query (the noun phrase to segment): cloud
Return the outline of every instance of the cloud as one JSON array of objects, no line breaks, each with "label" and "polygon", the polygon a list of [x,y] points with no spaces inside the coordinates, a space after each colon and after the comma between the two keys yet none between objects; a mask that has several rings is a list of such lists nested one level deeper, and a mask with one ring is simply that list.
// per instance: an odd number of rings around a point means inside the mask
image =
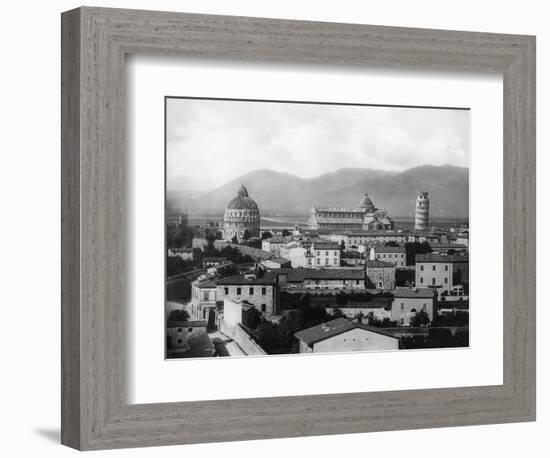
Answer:
[{"label": "cloud", "polygon": [[[189,189],[206,189],[213,188],[253,170],[267,168],[306,177],[312,177],[344,167],[372,168],[397,171],[424,164],[469,166],[469,111],[462,110],[335,105],[183,99],[167,99],[167,167],[168,187],[181,187],[183,180]],[[186,181],[180,177],[193,177]]]}]

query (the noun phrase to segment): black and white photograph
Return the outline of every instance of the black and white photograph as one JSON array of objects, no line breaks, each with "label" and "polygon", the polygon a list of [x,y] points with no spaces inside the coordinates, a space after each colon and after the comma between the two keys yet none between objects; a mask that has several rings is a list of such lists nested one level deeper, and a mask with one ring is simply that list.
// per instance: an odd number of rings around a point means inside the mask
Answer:
[{"label": "black and white photograph", "polygon": [[351,352],[463,347],[469,347],[469,109],[456,108],[386,106],[305,102],[165,97],[166,200],[166,358],[191,358]]}]

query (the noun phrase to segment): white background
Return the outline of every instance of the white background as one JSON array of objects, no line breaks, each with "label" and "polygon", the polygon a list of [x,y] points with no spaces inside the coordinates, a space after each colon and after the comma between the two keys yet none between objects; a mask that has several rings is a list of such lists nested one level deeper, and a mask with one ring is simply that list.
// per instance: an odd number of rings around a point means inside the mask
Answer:
[{"label": "white background", "polygon": [[[0,155],[0,188],[2,199],[0,284],[2,369],[0,393],[2,437],[0,448],[5,456],[69,456],[77,453],[58,445],[59,405],[59,313],[60,307],[59,212],[59,12],[79,5],[70,1],[41,2],[29,1],[3,4],[1,33],[2,53],[1,89],[2,144]],[[386,2],[283,0],[258,2],[253,0],[125,1],[97,1],[95,5],[211,13],[424,27],[537,35],[538,125],[538,283],[540,288],[550,272],[544,260],[549,255],[548,242],[541,236],[550,230],[547,211],[542,211],[550,185],[544,178],[549,175],[548,137],[542,130],[550,121],[548,87],[550,64],[550,21],[541,1],[485,2],[464,0],[458,3],[419,0]],[[537,423],[482,426],[324,437],[274,440],[100,452],[99,456],[176,456],[187,455],[238,457],[315,455],[323,458],[348,453],[391,456],[426,457],[455,457],[492,455],[502,457],[548,455],[549,405],[547,385],[549,372],[548,357],[549,337],[541,332],[548,313],[541,305],[538,310],[538,419]]]},{"label": "white background", "polygon": [[[502,198],[502,77],[494,74],[455,73],[376,69],[356,69],[322,66],[267,66],[259,64],[134,56],[127,63],[129,156],[133,162],[129,168],[131,205],[128,268],[131,273],[129,339],[131,395],[129,401],[134,403],[167,402],[390,390],[502,384],[502,237],[503,225]],[[470,225],[472,232],[470,265],[471,321],[471,348],[415,351],[355,353],[335,355],[277,356],[255,358],[207,359],[164,361],[164,311],[163,307],[164,281],[162,274],[164,265],[164,157],[164,97],[168,94],[237,98],[365,103],[422,106],[470,107],[471,184]],[[487,271],[485,252],[492,252],[495,268]],[[220,374],[230,375],[220,384]],[[286,383],[290,377],[299,383]],[[189,378],[188,373],[201,374]]]}]

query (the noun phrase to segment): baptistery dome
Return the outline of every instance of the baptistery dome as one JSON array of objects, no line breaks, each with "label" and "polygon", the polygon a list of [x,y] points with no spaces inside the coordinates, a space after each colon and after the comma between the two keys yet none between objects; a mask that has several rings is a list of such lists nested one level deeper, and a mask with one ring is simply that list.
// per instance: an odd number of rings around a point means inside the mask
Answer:
[{"label": "baptistery dome", "polygon": [[238,191],[237,196],[230,201],[226,207],[224,215],[224,238],[231,241],[235,236],[239,242],[245,238],[245,230],[248,237],[259,237],[260,233],[260,215],[258,207],[255,201],[250,197],[246,188],[243,183]]}]

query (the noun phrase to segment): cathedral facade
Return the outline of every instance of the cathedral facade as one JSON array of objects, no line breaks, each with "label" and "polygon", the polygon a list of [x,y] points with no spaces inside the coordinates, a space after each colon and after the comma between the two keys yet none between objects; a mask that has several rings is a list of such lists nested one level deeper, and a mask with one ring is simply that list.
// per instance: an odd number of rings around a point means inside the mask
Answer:
[{"label": "cathedral facade", "polygon": [[231,200],[226,207],[224,214],[224,232],[223,230],[224,239],[230,241],[235,237],[240,241],[245,240],[245,230],[248,237],[260,237],[260,214],[259,209],[256,203],[249,195],[245,186],[241,185],[236,197]]},{"label": "cathedral facade", "polygon": [[310,222],[311,229],[322,230],[329,230],[333,231],[344,230],[390,230],[394,228],[394,223],[385,210],[376,208],[366,193],[356,208],[312,207]]}]

